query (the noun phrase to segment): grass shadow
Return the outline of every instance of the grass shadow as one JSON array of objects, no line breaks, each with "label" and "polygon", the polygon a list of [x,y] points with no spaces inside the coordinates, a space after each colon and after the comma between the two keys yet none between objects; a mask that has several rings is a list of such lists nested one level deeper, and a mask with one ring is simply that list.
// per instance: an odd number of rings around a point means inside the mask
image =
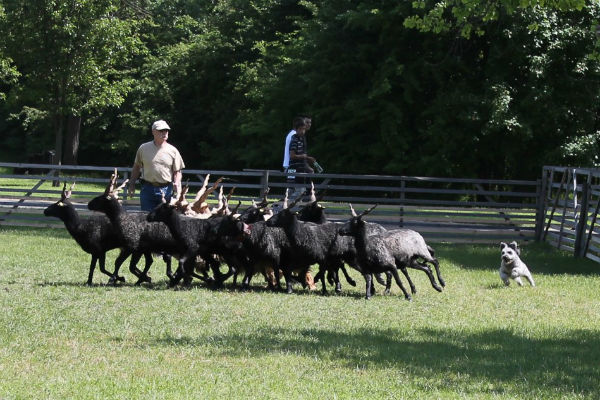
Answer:
[{"label": "grass shadow", "polygon": [[522,336],[510,330],[495,329],[474,333],[432,329],[420,329],[420,340],[405,339],[391,329],[365,330],[349,333],[318,329],[292,330],[265,328],[253,335],[229,335],[205,337],[162,337],[149,345],[158,347],[189,346],[199,346],[207,342],[218,343],[217,350],[222,356],[243,358],[248,357],[262,357],[265,353],[278,354],[295,354],[322,359],[333,359],[350,370],[376,368],[386,369],[396,368],[418,377],[432,375],[448,377],[442,382],[427,381],[426,385],[438,385],[441,391],[455,384],[465,388],[465,383],[476,384],[482,380],[494,382],[493,387],[487,389],[494,394],[501,394],[504,386],[510,386],[514,396],[515,382],[521,395],[538,397],[541,392],[555,397],[558,392],[566,396],[580,393],[593,398],[600,398],[600,386],[595,382],[600,374],[600,365],[596,361],[600,356],[600,336],[598,332],[573,329],[567,333],[562,332],[553,339],[539,339]]}]

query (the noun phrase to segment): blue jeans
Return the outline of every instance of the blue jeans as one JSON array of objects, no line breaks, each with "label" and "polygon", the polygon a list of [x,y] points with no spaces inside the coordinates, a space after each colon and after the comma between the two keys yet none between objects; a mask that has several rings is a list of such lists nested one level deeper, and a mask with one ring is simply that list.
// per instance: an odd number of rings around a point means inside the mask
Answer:
[{"label": "blue jeans", "polygon": [[147,183],[143,183],[140,193],[140,202],[141,210],[146,211],[152,211],[158,205],[162,203],[163,195],[167,202],[170,202],[172,195],[173,191],[173,187],[172,182],[164,186],[155,186],[151,184]]}]

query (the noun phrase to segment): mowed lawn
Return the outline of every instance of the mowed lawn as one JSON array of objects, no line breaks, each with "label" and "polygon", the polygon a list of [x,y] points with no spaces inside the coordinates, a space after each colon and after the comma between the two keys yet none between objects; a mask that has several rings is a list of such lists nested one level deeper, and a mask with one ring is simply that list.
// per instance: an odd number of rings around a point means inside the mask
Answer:
[{"label": "mowed lawn", "polygon": [[[167,288],[163,262],[157,258],[150,272],[155,284],[136,288],[126,265],[122,270],[128,282],[120,287],[106,286],[107,278],[97,270],[93,287],[84,286],[90,259],[63,230],[0,227],[0,399],[224,399],[235,398],[260,399],[498,399],[555,399],[600,398],[600,265],[559,252],[543,244],[524,245],[522,256],[532,271],[538,287],[502,286],[498,276],[499,246],[434,245],[448,286],[442,294],[434,291],[423,272],[410,270],[418,290],[411,303],[404,300],[396,286],[391,296],[382,296],[381,286],[371,301],[364,300],[364,279],[354,272],[358,285],[355,289],[344,282],[344,294],[324,296],[298,288],[293,295],[265,291],[262,276],[255,277],[251,291],[212,290],[196,283],[191,290],[175,290]],[[110,270],[116,253],[109,253]]]}]

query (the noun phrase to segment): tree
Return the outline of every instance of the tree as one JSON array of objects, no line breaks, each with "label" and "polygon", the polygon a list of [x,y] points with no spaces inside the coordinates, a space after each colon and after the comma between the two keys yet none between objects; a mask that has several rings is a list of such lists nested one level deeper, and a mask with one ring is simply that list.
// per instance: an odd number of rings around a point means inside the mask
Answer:
[{"label": "tree", "polygon": [[77,163],[81,124],[86,115],[97,113],[108,108],[120,106],[133,83],[127,73],[131,59],[145,50],[136,34],[140,21],[134,18],[122,18],[121,0],[37,1],[14,0],[5,5],[6,21],[1,28],[8,55],[13,59],[21,75],[17,86],[12,88],[8,99],[23,119],[41,121],[40,130],[51,128],[55,134],[56,162]]}]

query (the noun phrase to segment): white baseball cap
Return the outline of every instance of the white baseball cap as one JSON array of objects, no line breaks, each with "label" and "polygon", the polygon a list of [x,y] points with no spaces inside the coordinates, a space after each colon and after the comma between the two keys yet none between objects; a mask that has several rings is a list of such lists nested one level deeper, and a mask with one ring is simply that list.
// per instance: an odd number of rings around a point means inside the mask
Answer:
[{"label": "white baseball cap", "polygon": [[152,130],[170,130],[170,128],[166,121],[162,120],[156,120],[152,125]]}]

